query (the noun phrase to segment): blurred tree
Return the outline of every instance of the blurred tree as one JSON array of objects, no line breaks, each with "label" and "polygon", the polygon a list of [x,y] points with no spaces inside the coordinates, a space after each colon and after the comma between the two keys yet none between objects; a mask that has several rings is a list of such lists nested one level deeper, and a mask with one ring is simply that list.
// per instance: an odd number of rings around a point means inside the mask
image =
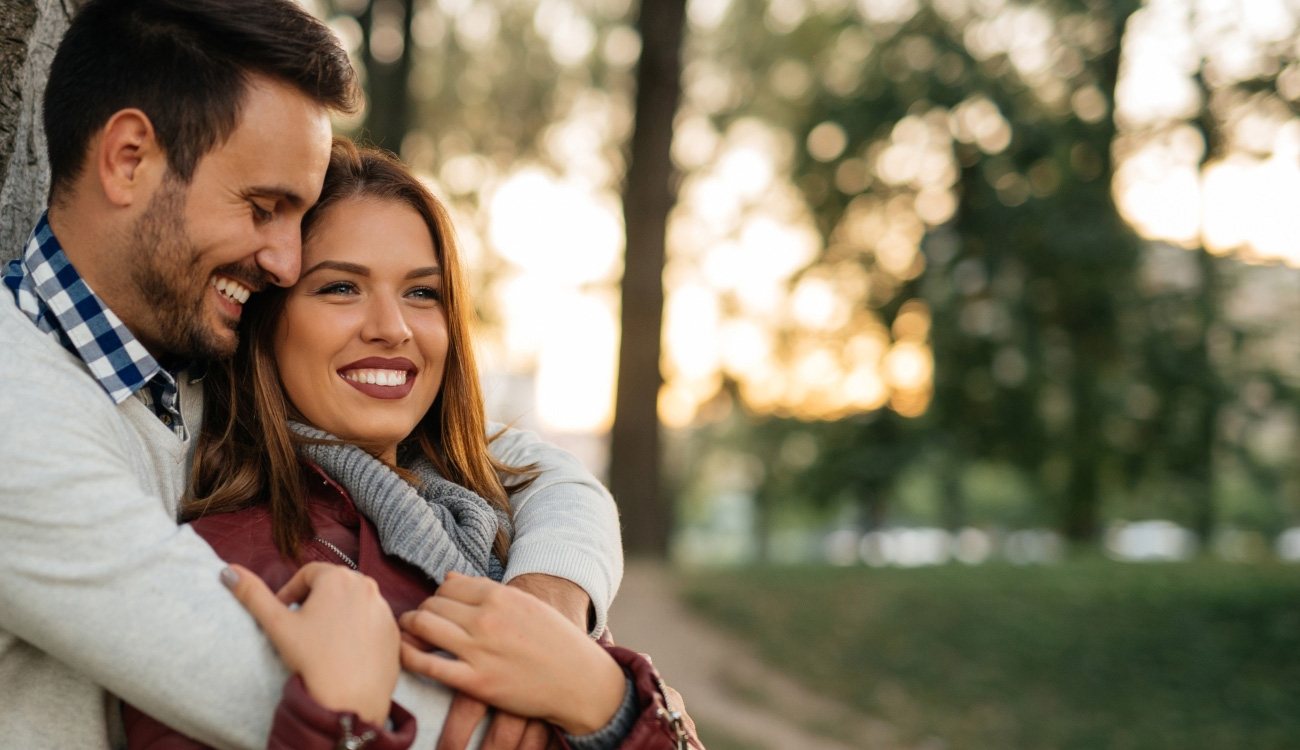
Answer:
[{"label": "blurred tree", "polygon": [[625,527],[625,546],[631,554],[666,556],[672,523],[673,502],[661,492],[660,429],[657,401],[661,384],[660,358],[663,323],[663,280],[666,224],[675,199],[675,171],[670,154],[674,121],[680,96],[680,64],[686,0],[642,1],[638,23],[643,48],[638,66],[635,118],[623,195],[626,249],[622,286],[621,337],[614,423],[611,435],[609,471],[611,490],[619,502]]},{"label": "blurred tree", "polygon": [[[1184,282],[1151,288],[1143,322],[1143,355],[1153,392],[1154,413],[1143,438],[1153,448],[1143,454],[1143,474],[1163,474],[1164,482],[1176,488],[1185,506],[1184,518],[1203,541],[1208,541],[1221,520],[1216,495],[1224,482],[1221,467],[1245,464],[1266,485],[1276,486],[1277,472],[1264,470],[1247,441],[1225,436],[1224,416],[1242,412],[1242,398],[1253,392],[1253,419],[1264,421],[1279,402],[1294,402],[1293,388],[1252,385],[1263,380],[1284,384],[1287,375],[1249,352],[1271,337],[1268,331],[1245,326],[1227,313],[1234,297],[1240,296],[1238,261],[1225,256],[1232,250],[1250,255],[1250,247],[1209,247],[1208,215],[1198,215],[1193,236],[1178,238],[1192,256]],[[1261,144],[1245,123],[1282,120],[1299,112],[1300,91],[1287,84],[1300,70],[1292,37],[1275,29],[1245,30],[1229,21],[1245,7],[1192,1],[1161,20],[1165,33],[1182,33],[1191,56],[1182,64],[1193,104],[1182,112],[1143,117],[1130,112],[1115,151],[1131,154],[1161,143],[1183,143],[1207,206],[1212,204],[1207,177],[1217,166],[1245,156],[1248,160],[1268,155],[1275,143]]]},{"label": "blurred tree", "polygon": [[358,18],[363,37],[362,49],[368,94],[362,131],[364,138],[376,145],[399,154],[410,124],[411,97],[409,93],[411,68],[414,54],[411,27],[414,11],[414,0],[374,0],[366,5]]},{"label": "blurred tree", "polygon": [[[1058,33],[1026,39],[988,37],[1012,28],[1014,19],[998,29],[975,9],[925,5],[911,17],[868,24],[872,62],[856,86],[836,91],[818,89],[797,130],[808,141],[795,170],[828,238],[828,253],[853,252],[876,275],[888,274],[879,237],[857,237],[850,246],[845,225],[862,206],[916,211],[929,227],[921,241],[923,269],[913,280],[899,279],[878,306],[891,323],[909,299],[920,300],[931,315],[930,342],[935,360],[933,401],[913,439],[939,441],[950,473],[977,459],[1008,461],[1022,469],[1057,510],[1058,525],[1070,540],[1089,541],[1097,535],[1102,482],[1124,451],[1140,449],[1123,441],[1117,389],[1132,372],[1125,358],[1124,312],[1134,303],[1139,242],[1114,208],[1110,190],[1111,97],[1118,71],[1120,32],[1138,3],[1063,3],[1008,4],[1000,13],[1019,14],[1023,28],[1045,27]],[[828,123],[843,130],[847,146],[832,159],[815,153],[817,132]],[[887,421],[864,422],[859,439],[864,460],[891,435],[878,434]],[[864,158],[875,173],[865,190],[844,177],[845,160]],[[830,28],[830,37],[853,34],[859,19],[847,19]],[[950,522],[964,520],[959,497],[948,497]],[[912,164],[890,165],[890,148],[911,154]],[[943,485],[956,494],[961,483],[949,475]],[[956,200],[952,210],[927,206],[943,200]],[[948,159],[952,176],[933,175]],[[1038,56],[1021,54],[1025,43],[1038,47]]]},{"label": "blurred tree", "polygon": [[[1121,215],[1115,201],[1117,124],[1116,91],[1126,27],[1142,2],[1058,2],[979,4],[940,2],[849,6],[735,5],[710,52],[720,56],[745,89],[714,117],[722,124],[759,116],[797,135],[793,175],[816,217],[827,246],[804,275],[860,264],[872,279],[857,303],[879,314],[897,342],[922,321],[934,357],[933,402],[903,430],[885,419],[855,419],[819,433],[819,455],[793,484],[819,488],[820,497],[854,496],[875,519],[906,464],[925,451],[927,464],[940,469],[945,524],[965,524],[961,475],[973,464],[1017,466],[1069,540],[1091,542],[1101,529],[1103,502],[1148,493],[1153,479],[1178,497],[1174,514],[1206,539],[1216,524],[1216,466],[1223,462],[1222,414],[1250,382],[1235,354],[1262,346],[1264,332],[1245,330],[1227,316],[1234,262],[1199,250],[1189,258],[1197,281],[1189,287],[1162,287],[1160,263]],[[1290,39],[1279,34],[1256,78],[1224,85],[1223,65],[1201,65],[1220,81],[1217,89],[1198,76],[1202,104],[1192,118],[1206,144],[1198,168],[1221,156],[1217,129],[1262,109],[1297,67]],[[1244,441],[1228,447],[1241,465],[1258,465]],[[1279,397],[1291,390],[1258,385],[1250,390]],[[773,436],[789,432],[783,420],[771,420]],[[780,487],[759,487],[758,502]],[[921,248],[909,262],[908,245]]]}]

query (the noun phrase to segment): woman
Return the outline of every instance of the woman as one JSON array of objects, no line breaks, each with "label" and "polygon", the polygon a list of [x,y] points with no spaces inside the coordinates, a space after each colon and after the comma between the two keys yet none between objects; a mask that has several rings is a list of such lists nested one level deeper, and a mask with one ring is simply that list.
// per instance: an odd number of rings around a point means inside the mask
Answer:
[{"label": "woman", "polygon": [[[529,482],[528,469],[498,465],[487,451],[482,403],[469,337],[470,307],[446,211],[399,161],[337,140],[321,198],[304,221],[303,273],[294,288],[255,296],[244,311],[240,350],[227,370],[209,375],[208,411],[193,470],[193,499],[186,508],[195,528],[223,558],[253,570],[274,589],[305,574],[299,565],[312,561],[340,563],[371,577],[407,632],[401,655],[405,666],[512,713],[546,719],[564,732],[564,741],[575,747],[685,747],[694,740],[680,715],[667,709],[663,686],[647,659],[625,649],[596,643],[537,600],[496,583],[509,550],[509,494]],[[161,736],[157,723],[128,712],[129,734],[143,746]],[[377,741],[401,745],[379,730],[373,707],[367,724]],[[321,700],[307,683],[307,696],[335,711],[357,709]]]}]

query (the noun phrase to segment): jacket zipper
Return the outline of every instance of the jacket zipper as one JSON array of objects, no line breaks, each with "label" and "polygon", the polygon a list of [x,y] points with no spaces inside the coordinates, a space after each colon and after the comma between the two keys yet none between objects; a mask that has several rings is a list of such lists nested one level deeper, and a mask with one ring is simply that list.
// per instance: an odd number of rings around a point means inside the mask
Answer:
[{"label": "jacket zipper", "polygon": [[322,545],[342,560],[347,566],[353,570],[358,570],[358,564],[341,551],[338,547],[319,536],[317,536],[312,539]]}]

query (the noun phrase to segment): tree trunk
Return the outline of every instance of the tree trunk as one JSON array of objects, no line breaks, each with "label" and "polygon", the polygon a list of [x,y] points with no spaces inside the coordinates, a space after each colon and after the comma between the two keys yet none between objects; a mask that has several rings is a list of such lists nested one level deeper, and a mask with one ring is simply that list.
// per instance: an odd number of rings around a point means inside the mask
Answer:
[{"label": "tree trunk", "polygon": [[[359,19],[365,35],[364,53],[368,93],[363,131],[363,137],[374,145],[399,154],[410,123],[410,108],[409,79],[413,61],[412,17],[414,13],[413,0],[383,0],[383,2],[371,2]],[[378,21],[386,28],[391,28],[390,24],[397,22],[402,30],[402,48],[400,56],[396,60],[382,61],[376,57],[373,41]]]},{"label": "tree trunk", "polygon": [[0,261],[18,257],[32,227],[46,204],[49,182],[49,170],[41,118],[41,98],[55,50],[76,7],[72,0],[0,0],[0,181]]},{"label": "tree trunk", "polygon": [[615,416],[610,449],[610,485],[619,503],[625,527],[625,547],[631,555],[666,557],[672,520],[672,501],[661,496],[659,434],[657,403],[662,379],[660,364],[666,222],[675,200],[675,172],[670,155],[674,118],[680,96],[680,60],[686,0],[642,1],[638,23],[643,47],[637,73],[636,114],[623,200],[626,235],[625,269],[622,284],[621,334]]}]

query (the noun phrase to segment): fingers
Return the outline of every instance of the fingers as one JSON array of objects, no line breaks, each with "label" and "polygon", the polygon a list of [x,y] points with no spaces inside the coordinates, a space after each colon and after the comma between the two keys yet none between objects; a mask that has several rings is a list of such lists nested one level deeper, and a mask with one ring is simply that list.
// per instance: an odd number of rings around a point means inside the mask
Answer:
[{"label": "fingers", "polygon": [[306,598],[312,587],[314,580],[325,571],[340,567],[318,562],[309,563],[298,570],[292,578],[279,589],[275,596],[283,603],[287,604],[300,603]]},{"label": "fingers", "polygon": [[433,596],[425,600],[416,611],[423,611],[454,623],[467,632],[471,632],[475,614],[480,609],[478,605],[464,603],[454,599],[438,596]]},{"label": "fingers", "polygon": [[453,699],[435,750],[465,750],[474,730],[487,713],[488,708],[485,703],[463,693],[457,692]]},{"label": "fingers", "polygon": [[472,605],[483,603],[494,589],[503,585],[488,578],[472,576],[467,576],[450,571],[432,599],[449,599]]},{"label": "fingers", "polygon": [[519,750],[529,721],[522,717],[509,713],[498,711],[493,718],[482,746],[482,750]]},{"label": "fingers", "polygon": [[403,642],[400,646],[401,664],[408,671],[423,675],[456,689],[464,689],[471,685],[474,675],[472,667],[467,663],[458,659],[435,652],[428,652]]},{"label": "fingers", "polygon": [[401,642],[412,646],[421,650],[429,650],[432,646],[418,637],[404,630],[400,630],[399,634]]},{"label": "fingers", "polygon": [[424,609],[404,613],[398,619],[398,624],[401,630],[423,641],[431,646],[442,648],[457,654],[463,653],[470,640],[470,635],[462,626],[441,615]]},{"label": "fingers", "polygon": [[539,720],[528,720],[524,734],[518,746],[518,750],[546,750],[550,744],[552,734],[549,725]]},{"label": "fingers", "polygon": [[235,597],[255,619],[273,642],[277,641],[284,624],[284,618],[291,613],[282,601],[278,599],[258,576],[242,566],[231,564],[221,575],[222,582],[229,588]]}]

